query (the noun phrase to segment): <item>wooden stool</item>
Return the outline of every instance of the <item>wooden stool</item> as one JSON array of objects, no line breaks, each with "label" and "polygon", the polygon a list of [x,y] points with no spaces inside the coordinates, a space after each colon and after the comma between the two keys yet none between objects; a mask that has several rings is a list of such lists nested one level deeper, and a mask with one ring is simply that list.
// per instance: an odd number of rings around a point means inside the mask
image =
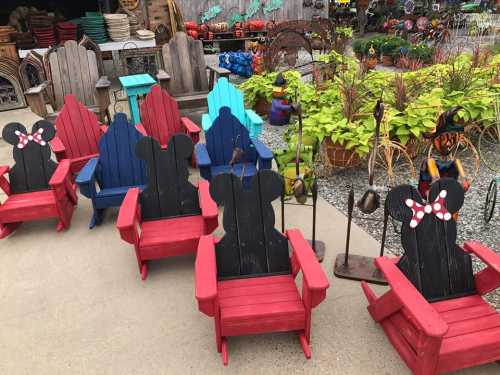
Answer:
[{"label": "wooden stool", "polygon": [[149,74],[138,74],[136,75],[131,75],[127,76],[119,77],[120,82],[123,88],[127,95],[128,99],[131,117],[134,125],[141,122],[139,109],[137,97],[139,95],[145,95],[149,93],[153,85],[157,83]]}]

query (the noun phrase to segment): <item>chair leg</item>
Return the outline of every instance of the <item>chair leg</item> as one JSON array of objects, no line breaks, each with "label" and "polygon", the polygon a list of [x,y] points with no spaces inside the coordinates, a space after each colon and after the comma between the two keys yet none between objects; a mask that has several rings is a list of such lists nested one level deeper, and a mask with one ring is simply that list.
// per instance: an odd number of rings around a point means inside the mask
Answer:
[{"label": "chair leg", "polygon": [[63,220],[59,220],[56,228],[56,231],[59,232],[63,231],[66,227],[65,222],[64,224]]},{"label": "chair leg", "polygon": [[225,337],[223,338],[222,339],[221,348],[221,352],[223,364],[225,366],[227,366],[228,362],[228,355],[227,338]]},{"label": "chair leg", "polygon": [[2,239],[6,237],[14,231],[18,226],[22,224],[22,222],[18,222],[16,223],[0,224],[0,239]]},{"label": "chair leg", "polygon": [[311,350],[310,352],[309,344],[305,336],[304,332],[300,332],[299,335],[299,340],[303,351],[306,358],[309,359],[311,358]]},{"label": "chair leg", "polygon": [[147,263],[145,262],[143,262],[140,267],[140,270],[141,278],[143,281],[146,280],[146,279],[148,275],[148,270]]},{"label": "chair leg", "polygon": [[99,226],[102,222],[105,209],[96,209],[95,208],[94,213],[89,224],[89,229],[93,229],[95,226]]}]

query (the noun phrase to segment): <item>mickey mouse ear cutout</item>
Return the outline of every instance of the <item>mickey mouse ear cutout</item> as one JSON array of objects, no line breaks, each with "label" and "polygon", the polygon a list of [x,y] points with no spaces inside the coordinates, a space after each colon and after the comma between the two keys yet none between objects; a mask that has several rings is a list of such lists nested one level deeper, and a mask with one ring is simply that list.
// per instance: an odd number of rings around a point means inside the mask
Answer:
[{"label": "mickey mouse ear cutout", "polygon": [[464,189],[455,179],[451,178],[442,178],[432,184],[429,196],[429,201],[433,202],[437,198],[441,191],[445,190],[447,193],[445,204],[446,202],[446,208],[450,213],[454,213],[459,211],[463,204],[464,200]]},{"label": "mickey mouse ear cutout", "polygon": [[178,158],[188,158],[192,155],[194,148],[193,142],[190,137],[184,134],[176,134],[170,139],[169,144],[167,148],[167,151],[171,149],[173,152],[174,150]]},{"label": "mickey mouse ear cutout", "polygon": [[154,153],[161,151],[161,146],[156,140],[149,136],[145,136],[138,140],[136,144],[135,151],[136,155],[139,159],[147,161],[153,158]]},{"label": "mickey mouse ear cutout", "polygon": [[261,199],[264,201],[271,202],[280,197],[283,192],[284,186],[284,181],[283,177],[279,174],[271,170],[262,170],[252,177],[251,186],[252,190],[257,191],[260,189]]},{"label": "mickey mouse ear cutout", "polygon": [[2,138],[7,142],[12,145],[17,145],[19,142],[19,137],[18,133],[26,134],[27,132],[26,128],[21,124],[19,123],[14,122],[6,125],[3,129],[2,134]]},{"label": "mickey mouse ear cutout", "polygon": [[409,185],[402,185],[394,188],[389,192],[386,198],[385,203],[385,207],[390,216],[395,219],[401,222],[410,222],[412,218],[412,213],[411,209],[407,206],[406,201],[409,199],[421,205],[424,204],[422,199],[419,193],[413,186]]},{"label": "mickey mouse ear cutout", "polygon": [[[56,133],[55,127],[48,121],[44,120],[40,120],[35,123],[32,128],[32,135],[35,136],[35,134],[39,133],[39,136],[44,143],[48,142],[54,138]],[[41,144],[44,145],[46,144]]]}]

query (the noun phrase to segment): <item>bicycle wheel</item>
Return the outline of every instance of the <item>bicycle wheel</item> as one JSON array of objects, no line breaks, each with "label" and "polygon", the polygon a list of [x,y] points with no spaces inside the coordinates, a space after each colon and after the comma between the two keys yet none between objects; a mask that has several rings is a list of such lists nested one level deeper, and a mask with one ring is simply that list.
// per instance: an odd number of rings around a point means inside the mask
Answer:
[{"label": "bicycle wheel", "polygon": [[[462,135],[459,141],[455,147],[452,151],[447,157],[454,160],[458,159],[460,160],[464,170],[465,176],[471,185],[477,176],[479,172],[480,164],[480,159],[479,154],[476,148],[468,138]],[[442,158],[435,150],[434,145],[431,143],[428,153],[428,158],[438,159]]]},{"label": "bicycle wheel", "polygon": [[378,150],[375,156],[374,184],[378,190],[387,191],[399,185],[410,183],[416,180],[416,172],[412,160],[406,151],[404,147],[397,143],[392,141],[388,141],[378,145]]},{"label": "bicycle wheel", "polygon": [[491,170],[500,174],[500,124],[496,123],[492,123],[483,129],[480,136],[478,145],[480,157],[484,164]]},{"label": "bicycle wheel", "polygon": [[490,183],[487,193],[486,198],[484,212],[484,219],[487,224],[490,221],[493,216],[495,210],[497,193],[497,183],[496,179],[493,179]]}]

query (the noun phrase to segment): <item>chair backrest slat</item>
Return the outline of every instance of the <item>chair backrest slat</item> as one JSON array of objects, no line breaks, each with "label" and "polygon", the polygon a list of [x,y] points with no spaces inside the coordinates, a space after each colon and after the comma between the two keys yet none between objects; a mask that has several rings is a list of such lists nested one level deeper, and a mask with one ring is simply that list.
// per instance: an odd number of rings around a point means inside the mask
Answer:
[{"label": "chair backrest slat", "polygon": [[221,108],[224,107],[228,107],[231,109],[231,113],[238,118],[241,123],[244,124],[246,119],[245,112],[243,94],[233,85],[229,82],[227,78],[223,77],[218,79],[216,84],[213,89],[209,94],[207,99],[208,101],[209,112],[210,118],[214,121],[217,117]]}]

